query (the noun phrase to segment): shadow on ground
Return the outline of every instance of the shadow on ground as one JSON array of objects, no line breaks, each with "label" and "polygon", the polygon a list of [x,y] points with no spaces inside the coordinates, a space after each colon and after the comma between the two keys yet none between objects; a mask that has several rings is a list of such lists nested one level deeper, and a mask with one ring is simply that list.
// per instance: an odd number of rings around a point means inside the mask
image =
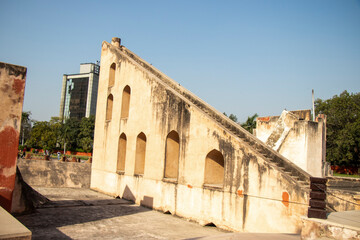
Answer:
[{"label": "shadow on ground", "polygon": [[[101,221],[117,217],[121,217],[133,214],[138,214],[142,212],[150,211],[150,209],[135,205],[131,202],[123,199],[100,199],[90,200],[88,195],[86,200],[60,200],[50,201],[38,207],[35,212],[25,215],[17,216],[17,219],[25,225],[32,233],[33,239],[72,239],[63,232],[59,230],[63,227],[72,227],[74,231],[80,231],[75,227],[85,223],[93,227],[95,231]],[[53,193],[48,196],[53,197],[61,198]]]}]

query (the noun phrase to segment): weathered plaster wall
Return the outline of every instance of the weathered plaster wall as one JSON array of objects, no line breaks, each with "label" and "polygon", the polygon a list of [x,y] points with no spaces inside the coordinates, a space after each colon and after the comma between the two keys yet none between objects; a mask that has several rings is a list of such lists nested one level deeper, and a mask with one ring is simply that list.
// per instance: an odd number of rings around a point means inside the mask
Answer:
[{"label": "weathered plaster wall", "polygon": [[282,155],[313,176],[320,177],[325,176],[325,169],[326,133],[326,124],[323,118],[318,118],[316,122],[309,121],[310,115],[310,110],[307,111],[303,110],[301,111],[283,111],[280,117],[263,117],[257,119],[256,137],[257,137]]},{"label": "weathered plaster wall", "polygon": [[355,178],[335,177],[327,177],[328,180],[327,185],[327,206],[334,211],[341,211],[360,210],[360,179]]},{"label": "weathered plaster wall", "polygon": [[258,117],[256,120],[256,129],[254,129],[254,135],[262,141],[264,142],[268,139],[276,125],[278,120],[281,117],[279,116],[269,116],[267,117]]},{"label": "weathered plaster wall", "polygon": [[14,65],[0,62],[0,110],[1,108],[0,115],[0,205],[9,212],[11,210],[12,194],[14,190],[16,170],[16,163],[18,147],[20,127],[24,93],[26,74],[26,68],[24,67]]},{"label": "weathered plaster wall", "polygon": [[301,240],[310,240],[325,239],[332,240],[330,239],[339,240],[355,240],[360,239],[360,229],[351,224],[350,226],[345,223],[338,222],[340,218],[352,222],[347,219],[352,215],[356,215],[356,213],[347,212],[348,215],[340,215],[343,213],[330,213],[330,216],[327,216],[332,219],[330,221],[321,219],[312,218],[308,218],[304,217],[303,220],[303,225],[301,233]]},{"label": "weathered plaster wall", "polygon": [[17,164],[22,176],[24,181],[31,186],[52,187],[61,187],[84,188],[89,188],[90,184],[91,164],[86,163],[66,162],[53,161],[39,160],[31,160],[19,159]]},{"label": "weathered plaster wall", "polygon": [[[265,232],[299,232],[301,225],[300,216],[306,214],[308,203],[308,175],[273,151],[211,107],[127,49],[115,41],[111,44],[103,42],[101,60],[101,71],[99,85],[91,182],[91,188],[116,196],[132,200],[139,204],[181,216],[205,224],[212,223],[220,227],[240,231]],[[177,131],[180,140],[178,178],[164,178],[166,138],[171,131]],[[214,149],[220,152],[224,159],[224,184],[210,185],[204,184],[206,155]],[[135,174],[136,140],[139,133],[144,133],[146,137],[145,169],[143,174]],[[125,171],[117,171],[118,144],[121,133],[126,135],[126,148]],[[123,89],[128,85],[131,89],[129,116],[121,119],[122,99]],[[111,120],[106,120],[108,95],[113,96]],[[109,88],[110,65],[116,64],[114,85]]]}]

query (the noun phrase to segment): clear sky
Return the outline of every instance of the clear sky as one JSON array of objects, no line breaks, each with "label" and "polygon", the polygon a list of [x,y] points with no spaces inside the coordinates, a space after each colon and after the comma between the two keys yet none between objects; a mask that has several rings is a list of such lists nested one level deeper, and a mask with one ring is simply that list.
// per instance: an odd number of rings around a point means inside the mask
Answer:
[{"label": "clear sky", "polygon": [[257,112],[260,116],[279,115],[284,110],[311,109],[311,90],[315,89],[315,98],[327,99],[346,90],[353,93],[360,92],[360,0],[283,0],[259,1],[261,0],[235,1],[222,0],[136,1],[40,1],[0,0],[0,61],[28,67],[24,106],[24,111],[32,111],[32,119],[49,121],[51,117],[59,115],[62,74],[79,73],[79,63],[100,61],[101,44],[104,40],[110,42],[112,37],[121,37],[123,45],[213,106],[220,111],[237,115],[241,123],[249,116]]}]

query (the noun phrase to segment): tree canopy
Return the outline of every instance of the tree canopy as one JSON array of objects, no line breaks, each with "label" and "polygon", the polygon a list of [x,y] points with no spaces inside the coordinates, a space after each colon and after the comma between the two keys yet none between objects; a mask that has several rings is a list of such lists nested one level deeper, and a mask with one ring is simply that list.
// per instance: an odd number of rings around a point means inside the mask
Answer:
[{"label": "tree canopy", "polygon": [[340,95],[336,95],[329,99],[325,100],[317,99],[315,102],[315,108],[316,114],[321,113],[327,115],[327,130],[326,139],[327,143],[326,145],[327,149],[326,154],[327,161],[331,162],[334,165],[360,166],[360,155],[359,151],[360,137],[360,93],[351,94],[344,90]]},{"label": "tree canopy", "polygon": [[246,121],[240,125],[242,126],[242,127],[251,133],[253,133],[253,129],[257,128],[256,127],[256,119],[258,116],[258,114],[256,113],[253,115],[248,117]]},{"label": "tree canopy", "polygon": [[228,117],[233,121],[236,123],[237,123],[238,119],[236,115],[231,113],[229,116],[224,112],[223,114]]},{"label": "tree canopy", "polygon": [[31,112],[29,111],[27,112],[22,112],[21,124],[20,133],[19,144],[24,145],[24,143],[28,138],[29,140],[32,125],[31,120],[31,116],[30,118]]},{"label": "tree canopy", "polygon": [[66,147],[66,149],[73,151],[81,151],[90,152],[92,151],[94,135],[95,118],[96,117],[92,116],[88,118],[83,118],[80,120],[73,118],[68,119],[64,122],[58,117],[52,117],[50,121],[35,121],[31,130],[29,139],[25,142],[29,147],[40,148],[52,151],[56,149],[64,149],[64,144]]}]

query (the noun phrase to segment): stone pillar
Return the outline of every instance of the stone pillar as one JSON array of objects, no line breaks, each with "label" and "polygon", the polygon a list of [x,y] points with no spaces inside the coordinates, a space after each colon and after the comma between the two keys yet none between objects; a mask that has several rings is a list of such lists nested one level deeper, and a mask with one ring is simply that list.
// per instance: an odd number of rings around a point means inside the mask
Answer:
[{"label": "stone pillar", "polygon": [[67,79],[67,75],[64,74],[63,76],[62,87],[61,94],[60,107],[60,111],[59,115],[60,119],[63,119],[64,117],[64,108],[65,104],[66,90]]},{"label": "stone pillar", "polygon": [[10,212],[11,210],[12,197],[15,185],[16,167],[18,148],[20,129],[23,103],[25,84],[27,69],[24,67],[0,62],[0,110],[1,108],[0,115],[0,205],[5,209]]},{"label": "stone pillar", "polygon": [[308,210],[308,218],[312,218],[327,219],[327,214],[325,209],[326,207],[326,185],[327,179],[325,178],[319,178],[311,177],[310,180],[311,183],[310,188],[311,188],[309,206],[310,206]]},{"label": "stone pillar", "polygon": [[113,37],[112,40],[111,44],[114,46],[119,47],[121,46],[121,39],[116,37]]},{"label": "stone pillar", "polygon": [[91,113],[92,97],[93,89],[94,73],[92,72],[90,73],[89,74],[88,84],[87,99],[86,108],[85,117],[89,118]]}]

